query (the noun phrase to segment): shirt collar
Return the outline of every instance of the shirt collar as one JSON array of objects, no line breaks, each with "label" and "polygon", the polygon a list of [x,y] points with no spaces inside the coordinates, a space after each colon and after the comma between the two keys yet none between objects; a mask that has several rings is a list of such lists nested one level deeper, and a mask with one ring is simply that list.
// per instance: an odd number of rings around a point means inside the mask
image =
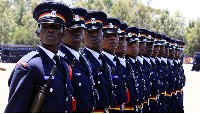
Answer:
[{"label": "shirt collar", "polygon": [[87,50],[91,52],[94,57],[98,60],[101,65],[102,65],[102,62],[99,58],[100,53],[99,55],[99,53],[95,51],[85,47]]},{"label": "shirt collar", "polygon": [[[75,50],[73,50],[72,48],[69,48],[68,46],[63,45],[65,47],[75,56],[76,59],[79,60],[80,55],[79,52],[75,51]],[[62,45],[62,44],[61,44]]]},{"label": "shirt collar", "polygon": [[[54,59],[53,58],[55,54],[47,49],[41,46],[39,46],[49,57],[49,58],[53,60],[54,63],[56,63]],[[59,55],[58,53],[57,55]]]},{"label": "shirt collar", "polygon": [[167,64],[167,58],[164,58],[163,56],[162,61],[166,62],[164,63]]},{"label": "shirt collar", "polygon": [[112,60],[114,59],[114,56],[104,51],[101,52],[108,57],[115,65],[116,67],[116,61]]},{"label": "shirt collar", "polygon": [[144,57],[144,58],[151,66],[150,58]]},{"label": "shirt collar", "polygon": [[135,59],[131,58],[130,58],[133,63],[137,62],[136,61]]},{"label": "shirt collar", "polygon": [[174,66],[173,60],[172,59],[168,59],[170,63],[170,64]]},{"label": "shirt collar", "polygon": [[178,63],[182,62],[180,61],[182,60],[178,59]]},{"label": "shirt collar", "polygon": [[175,61],[178,65],[178,60],[176,60]]},{"label": "shirt collar", "polygon": [[155,65],[155,59],[151,57],[150,58],[153,62]]},{"label": "shirt collar", "polygon": [[161,64],[161,58],[157,57],[157,58]]},{"label": "shirt collar", "polygon": [[124,58],[118,57],[120,61],[121,64],[125,67],[126,67],[126,62]]},{"label": "shirt collar", "polygon": [[142,56],[137,56],[137,60],[139,60],[142,65],[143,63],[143,56],[141,57]]}]

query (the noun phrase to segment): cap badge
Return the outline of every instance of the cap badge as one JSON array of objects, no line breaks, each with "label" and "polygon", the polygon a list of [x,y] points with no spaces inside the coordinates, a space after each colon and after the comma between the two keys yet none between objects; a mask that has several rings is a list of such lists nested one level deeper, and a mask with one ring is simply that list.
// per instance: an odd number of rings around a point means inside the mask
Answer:
[{"label": "cap badge", "polygon": [[110,28],[113,28],[113,24],[111,23],[109,23]]},{"label": "cap badge", "polygon": [[51,15],[52,17],[56,17],[56,11],[54,10],[52,10]]},{"label": "cap badge", "polygon": [[131,37],[132,35],[132,33],[130,31],[128,34],[128,37]]},{"label": "cap badge", "polygon": [[122,32],[120,28],[119,28],[117,32],[120,33]]},{"label": "cap badge", "polygon": [[96,24],[96,22],[95,18],[91,18],[91,22],[92,24]]},{"label": "cap badge", "polygon": [[80,19],[79,20],[79,15],[75,15],[75,21],[79,21]]},{"label": "cap badge", "polygon": [[138,33],[138,37],[141,37],[140,34],[141,33]]}]

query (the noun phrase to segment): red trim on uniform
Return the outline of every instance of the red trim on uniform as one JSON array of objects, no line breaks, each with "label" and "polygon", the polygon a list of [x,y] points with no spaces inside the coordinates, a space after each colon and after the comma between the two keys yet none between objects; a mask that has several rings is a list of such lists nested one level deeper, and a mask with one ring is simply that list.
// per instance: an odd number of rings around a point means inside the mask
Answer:
[{"label": "red trim on uniform", "polygon": [[76,107],[76,101],[73,97],[72,102],[72,110],[71,108],[72,112],[75,111]]},{"label": "red trim on uniform", "polygon": [[127,102],[124,104],[128,104],[129,102],[130,97],[130,93],[128,89],[126,92],[127,98]]},{"label": "red trim on uniform", "polygon": [[67,66],[69,66],[70,74],[70,81],[72,77],[72,69],[70,65]]},{"label": "red trim on uniform", "polygon": [[99,113],[104,113],[106,111],[104,110],[94,110],[91,112],[96,113],[94,112]]},{"label": "red trim on uniform", "polygon": [[18,61],[16,65],[17,66],[18,64],[22,64],[25,68],[27,65],[27,63],[22,61]]}]

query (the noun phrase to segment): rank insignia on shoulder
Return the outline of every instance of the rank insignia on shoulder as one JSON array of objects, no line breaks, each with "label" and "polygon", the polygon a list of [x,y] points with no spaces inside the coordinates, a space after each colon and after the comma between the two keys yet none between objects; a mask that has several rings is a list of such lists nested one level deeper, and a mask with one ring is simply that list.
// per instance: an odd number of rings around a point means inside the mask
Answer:
[{"label": "rank insignia on shoulder", "polygon": [[22,64],[25,68],[27,65],[27,63],[23,61],[18,61],[16,65],[16,66],[20,64]]},{"label": "rank insignia on shoulder", "polygon": [[[48,80],[50,76],[44,76],[44,80]],[[53,75],[51,79],[52,80],[54,80],[55,79]]]},{"label": "rank insignia on shoulder", "polygon": [[118,78],[118,75],[114,75],[116,76],[112,76],[112,79],[114,79]]},{"label": "rank insignia on shoulder", "polygon": [[81,76],[83,74],[79,73],[74,73],[74,76]]}]

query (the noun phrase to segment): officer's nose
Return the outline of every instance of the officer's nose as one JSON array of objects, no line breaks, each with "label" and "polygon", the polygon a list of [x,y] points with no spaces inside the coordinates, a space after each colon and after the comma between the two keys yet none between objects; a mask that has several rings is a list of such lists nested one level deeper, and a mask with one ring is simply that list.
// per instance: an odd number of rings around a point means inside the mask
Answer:
[{"label": "officer's nose", "polygon": [[77,33],[72,34],[75,36],[79,36],[81,34],[79,32]]},{"label": "officer's nose", "polygon": [[54,29],[50,28],[46,31],[48,32],[53,33],[56,31]]},{"label": "officer's nose", "polygon": [[115,40],[117,39],[113,36],[109,38],[111,39],[109,40]]},{"label": "officer's nose", "polygon": [[123,40],[121,40],[120,39],[119,44],[122,44],[123,42]]},{"label": "officer's nose", "polygon": [[93,36],[91,37],[97,37],[97,34],[95,33],[91,35]]}]

